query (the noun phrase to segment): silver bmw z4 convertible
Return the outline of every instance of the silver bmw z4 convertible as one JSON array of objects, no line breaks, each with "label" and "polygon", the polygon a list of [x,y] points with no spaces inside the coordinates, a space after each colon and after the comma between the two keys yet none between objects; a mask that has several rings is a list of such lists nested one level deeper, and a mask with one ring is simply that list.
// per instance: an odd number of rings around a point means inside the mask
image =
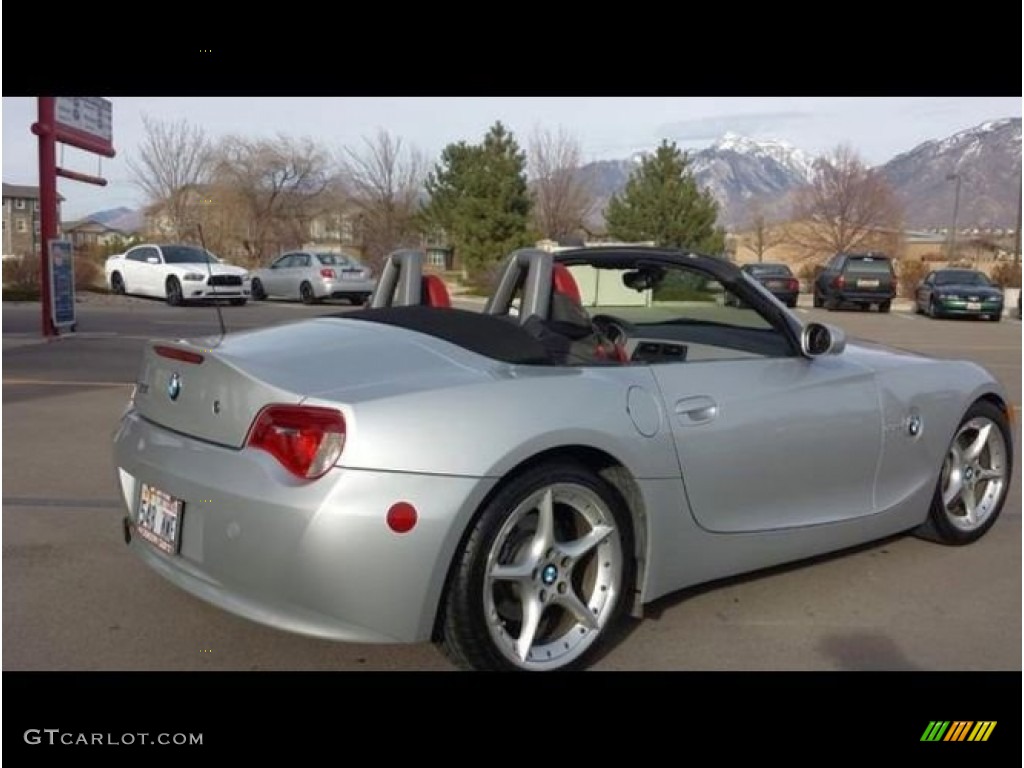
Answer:
[{"label": "silver bmw z4 convertible", "polygon": [[696,584],[817,555],[907,531],[953,546],[977,540],[996,522],[1010,485],[1013,459],[1010,401],[994,378],[976,364],[936,359],[851,341],[837,327],[802,322],[764,288],[727,261],[677,250],[612,246],[549,252],[523,250],[510,254],[483,312],[453,309],[442,282],[422,273],[423,254],[405,250],[389,257],[369,308],[207,340],[149,342],[132,398],[115,433],[117,478],[126,508],[124,538],[143,561],[175,585],[228,611],[283,630],[350,642],[437,642],[458,665],[478,669],[552,670],[584,666],[619,622],[665,594]]}]

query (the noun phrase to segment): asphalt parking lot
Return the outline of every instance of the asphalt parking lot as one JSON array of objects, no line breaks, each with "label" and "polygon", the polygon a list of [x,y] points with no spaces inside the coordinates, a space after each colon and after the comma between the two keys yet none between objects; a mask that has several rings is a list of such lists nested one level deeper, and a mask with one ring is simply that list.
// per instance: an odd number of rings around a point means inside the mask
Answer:
[{"label": "asphalt parking lot", "polygon": [[[3,662],[5,670],[441,670],[453,668],[432,645],[376,646],[339,644],[284,634],[224,613],[172,587],[142,565],[125,547],[110,447],[111,436],[128,395],[145,339],[195,337],[218,333],[217,314],[209,307],[172,308],[155,301],[119,297],[79,305],[78,334],[46,344],[38,341],[39,305],[3,303]],[[647,620],[631,624],[595,667],[612,670],[1021,670],[1021,481],[1018,418],[1013,486],[1001,517],[987,537],[968,547],[947,548],[905,536],[801,564],[685,591],[652,605]],[[1019,410],[1021,403],[1021,322],[1011,317],[999,323],[927,319],[901,307],[888,314],[801,309],[800,316],[836,323],[849,334],[940,357],[974,359],[1001,380]],[[222,310],[229,332],[347,310],[347,305],[313,306],[262,302]]]}]

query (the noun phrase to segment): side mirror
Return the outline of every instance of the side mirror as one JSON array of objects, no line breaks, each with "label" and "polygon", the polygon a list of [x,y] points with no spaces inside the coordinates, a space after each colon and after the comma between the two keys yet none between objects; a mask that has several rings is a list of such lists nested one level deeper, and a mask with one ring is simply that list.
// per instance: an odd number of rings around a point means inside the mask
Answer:
[{"label": "side mirror", "polygon": [[800,338],[801,350],[805,356],[812,358],[828,354],[839,354],[845,349],[846,341],[845,333],[840,328],[827,324],[812,322],[804,327]]},{"label": "side mirror", "polygon": [[154,256],[151,256],[147,257],[146,261],[151,264],[160,264],[160,260],[159,257]]}]

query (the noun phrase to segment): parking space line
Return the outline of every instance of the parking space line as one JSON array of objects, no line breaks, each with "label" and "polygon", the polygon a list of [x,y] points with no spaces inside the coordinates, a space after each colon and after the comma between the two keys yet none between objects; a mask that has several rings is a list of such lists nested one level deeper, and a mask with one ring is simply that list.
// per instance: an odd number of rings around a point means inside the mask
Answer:
[{"label": "parking space line", "polygon": [[28,385],[51,386],[95,387],[129,387],[134,384],[130,382],[83,381],[50,380],[32,379],[4,378],[2,381],[3,385]]}]

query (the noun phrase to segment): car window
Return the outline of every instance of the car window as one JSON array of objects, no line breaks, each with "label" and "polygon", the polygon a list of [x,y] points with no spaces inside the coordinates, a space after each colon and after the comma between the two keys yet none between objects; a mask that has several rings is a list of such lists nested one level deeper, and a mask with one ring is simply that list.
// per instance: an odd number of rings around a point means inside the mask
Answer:
[{"label": "car window", "polygon": [[863,256],[854,256],[849,258],[845,268],[849,270],[855,270],[859,272],[864,272],[883,273],[888,274],[892,272],[891,262],[886,258]]},{"label": "car window", "polygon": [[954,285],[954,284],[984,287],[988,287],[992,285],[989,279],[983,273],[972,270],[946,270],[936,273],[935,285]]},{"label": "car window", "polygon": [[300,268],[309,267],[311,264],[311,257],[307,254],[295,254],[289,267],[296,268]]},{"label": "car window", "polygon": [[326,266],[346,266],[350,263],[348,259],[337,254],[329,253],[317,253],[316,257],[320,264]]},{"label": "car window", "polygon": [[281,269],[286,268],[290,265],[292,258],[292,254],[285,254],[274,261],[270,266],[271,269]]},{"label": "car window", "polygon": [[143,247],[137,247],[128,251],[125,256],[126,260],[130,260],[138,262],[145,262],[147,254],[146,255],[147,248]]},{"label": "car window", "polygon": [[784,264],[753,264],[749,265],[745,265],[742,269],[746,272],[755,277],[766,276],[779,276],[788,277],[792,276],[792,272],[788,266]]},{"label": "car window", "polygon": [[180,245],[162,245],[161,248],[164,262],[168,264],[195,264],[218,263],[218,259],[206,250],[198,246]]}]

